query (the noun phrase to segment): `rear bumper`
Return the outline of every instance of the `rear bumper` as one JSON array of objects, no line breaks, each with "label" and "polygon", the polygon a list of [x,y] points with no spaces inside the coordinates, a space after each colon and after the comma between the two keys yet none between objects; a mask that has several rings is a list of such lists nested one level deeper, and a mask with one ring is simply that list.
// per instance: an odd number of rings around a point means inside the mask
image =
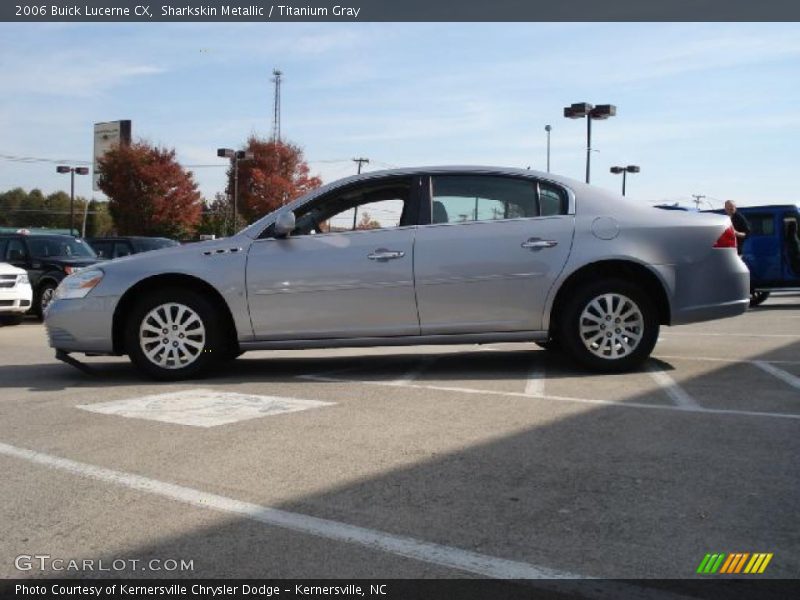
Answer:
[{"label": "rear bumper", "polygon": [[674,294],[671,316],[671,325],[677,325],[737,316],[743,314],[749,306],[750,294],[750,276],[747,267],[733,250],[725,249],[715,249],[712,254],[700,263],[693,263],[676,268]]},{"label": "rear bumper", "polygon": [[113,354],[113,316],[118,297],[107,296],[95,298],[89,297],[81,299],[56,299],[48,306],[45,321],[49,344],[52,348],[69,352],[84,352],[102,354]]}]

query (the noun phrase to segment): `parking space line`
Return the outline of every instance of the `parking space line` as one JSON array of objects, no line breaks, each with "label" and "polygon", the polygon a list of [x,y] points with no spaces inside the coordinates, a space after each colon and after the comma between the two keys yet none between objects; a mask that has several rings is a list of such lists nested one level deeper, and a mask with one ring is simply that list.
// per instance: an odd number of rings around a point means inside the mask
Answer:
[{"label": "parking space line", "polygon": [[780,369],[764,361],[753,361],[753,364],[764,371],[783,381],[798,390],[800,390],[800,378],[782,369]]},{"label": "parking space line", "polygon": [[424,562],[492,578],[505,579],[573,579],[582,576],[531,564],[477,553],[461,549],[330,520],[254,504],[134,474],[101,467],[6,444],[0,442],[0,454],[110,484],[166,498],[199,508],[209,509],[309,535],[361,546]]},{"label": "parking space line", "polygon": [[[537,398],[548,401],[589,404],[625,408],[630,408],[684,412],[695,414],[705,414],[756,417],[777,418],[800,420],[800,414],[742,410],[736,409],[712,409],[699,406],[695,408],[689,408],[681,406],[649,404],[637,402],[617,401],[561,396],[545,395]],[[460,393],[475,395],[500,396],[531,399],[533,397],[523,392],[504,391],[453,386],[427,385],[411,383],[403,387]],[[309,375],[298,378],[322,382],[373,385],[395,387],[390,381],[376,381],[354,380]]]},{"label": "parking space line", "polygon": [[700,408],[699,404],[669,375],[663,370],[650,362],[646,368],[649,375],[672,400],[676,406],[689,410],[695,410]]},{"label": "parking space line", "polygon": [[653,356],[654,358],[672,360],[703,361],[713,362],[734,363],[754,364],[757,362],[762,362],[766,364],[775,364],[800,365],[800,361],[782,360],[766,360],[758,361],[750,359],[736,359],[705,357],[700,357],[681,355],[661,355]]},{"label": "parking space line", "polygon": [[696,338],[700,336],[729,337],[748,337],[771,338],[800,338],[800,334],[765,334],[743,333],[732,333],[722,332],[716,333],[699,331],[697,332],[671,332],[665,333],[663,337],[667,339],[674,336],[687,336]]},{"label": "parking space line", "polygon": [[389,383],[395,386],[402,386],[410,384],[426,371],[429,367],[441,357],[438,356],[431,356],[423,359],[413,368],[407,372],[401,377]]},{"label": "parking space line", "polygon": [[545,397],[545,383],[546,375],[543,363],[536,361],[528,374],[524,394],[535,397]]}]

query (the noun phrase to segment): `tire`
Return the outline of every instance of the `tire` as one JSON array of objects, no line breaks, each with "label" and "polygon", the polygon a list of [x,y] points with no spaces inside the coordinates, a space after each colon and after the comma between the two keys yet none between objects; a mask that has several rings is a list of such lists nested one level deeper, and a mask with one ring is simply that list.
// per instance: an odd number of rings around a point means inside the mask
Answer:
[{"label": "tire", "polygon": [[18,325],[22,323],[23,319],[23,315],[13,314],[15,315],[6,315],[0,316],[0,324],[8,326]]},{"label": "tire", "polygon": [[172,381],[200,377],[208,374],[214,364],[225,358],[228,347],[218,316],[219,310],[202,295],[193,291],[176,289],[165,289],[148,294],[134,306],[125,328],[125,348],[131,360],[140,372],[151,378],[164,381]]},{"label": "tire", "polygon": [[562,349],[561,345],[556,339],[552,339],[552,338],[546,341],[538,341],[534,343],[542,349],[553,352],[557,352]]},{"label": "tire", "polygon": [[46,281],[40,285],[36,295],[36,299],[34,307],[35,314],[41,319],[43,319],[46,308],[53,299],[53,296],[57,287],[57,284],[51,281]]},{"label": "tire", "polygon": [[770,295],[770,291],[765,291],[753,290],[751,293],[749,307],[756,307],[760,305],[768,299]]},{"label": "tire", "polygon": [[624,280],[616,279],[607,279],[585,285],[577,289],[565,306],[559,324],[559,338],[565,350],[581,364],[593,370],[603,372],[621,372],[631,370],[642,364],[650,355],[658,338],[659,322],[653,302],[639,286]]}]

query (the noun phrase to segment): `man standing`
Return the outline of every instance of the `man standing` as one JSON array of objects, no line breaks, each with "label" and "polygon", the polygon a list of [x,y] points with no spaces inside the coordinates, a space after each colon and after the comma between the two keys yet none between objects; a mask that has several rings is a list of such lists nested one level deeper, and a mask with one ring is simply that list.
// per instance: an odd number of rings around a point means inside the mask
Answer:
[{"label": "man standing", "polygon": [[750,227],[748,222],[744,216],[737,212],[736,204],[730,200],[726,200],[724,207],[726,213],[730,218],[735,232],[737,244],[737,251],[740,256],[742,254],[744,241],[750,233]]}]

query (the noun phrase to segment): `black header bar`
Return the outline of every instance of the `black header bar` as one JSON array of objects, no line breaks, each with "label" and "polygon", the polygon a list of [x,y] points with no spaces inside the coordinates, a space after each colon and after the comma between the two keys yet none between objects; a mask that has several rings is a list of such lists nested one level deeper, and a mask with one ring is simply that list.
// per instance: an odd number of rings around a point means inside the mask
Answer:
[{"label": "black header bar", "polygon": [[296,4],[285,0],[244,0],[240,2],[213,0],[173,0],[154,2],[146,0],[53,0],[36,2],[29,0],[3,0],[0,4],[0,21],[11,22],[590,22],[751,22],[800,21],[800,2],[794,0],[456,0],[341,0],[341,3],[316,0],[299,0]]}]

